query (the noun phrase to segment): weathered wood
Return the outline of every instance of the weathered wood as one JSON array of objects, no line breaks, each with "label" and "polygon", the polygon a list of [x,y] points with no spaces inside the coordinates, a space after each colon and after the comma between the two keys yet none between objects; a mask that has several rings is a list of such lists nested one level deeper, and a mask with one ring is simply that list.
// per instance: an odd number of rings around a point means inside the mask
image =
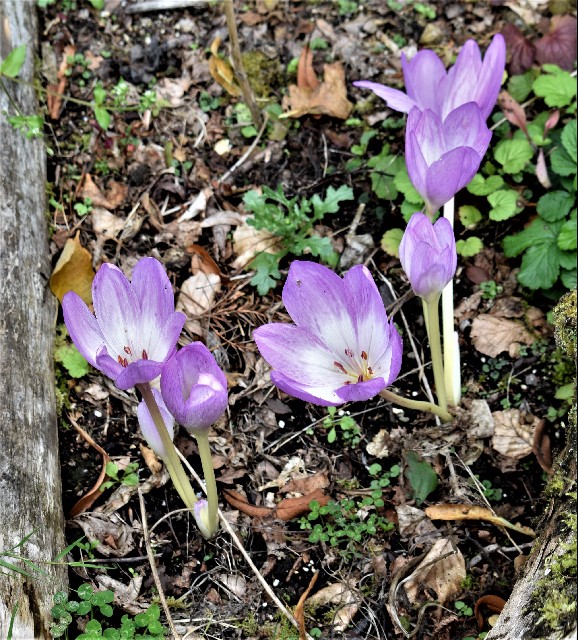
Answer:
[{"label": "weathered wood", "polygon": [[[13,617],[12,639],[19,640],[50,638],[48,629],[53,593],[66,586],[66,568],[40,564],[53,559],[64,548],[63,521],[55,401],[53,362],[54,322],[57,304],[46,283],[50,270],[45,212],[45,190],[46,172],[45,151],[42,140],[28,140],[8,124],[4,116],[0,115],[0,388],[2,392],[0,403],[0,560],[13,561],[4,555],[31,533],[29,540],[15,551],[42,567],[45,575],[32,571],[20,562],[14,562],[29,573],[28,577],[0,567],[0,638],[7,638],[10,624]],[[21,77],[31,82],[33,75],[37,23],[35,2],[31,0],[0,0],[0,56],[4,59],[10,50],[21,44],[27,44],[27,54]],[[34,114],[38,107],[33,87],[4,79],[4,85],[23,114]],[[0,112],[17,115],[4,90],[0,86]]]}]

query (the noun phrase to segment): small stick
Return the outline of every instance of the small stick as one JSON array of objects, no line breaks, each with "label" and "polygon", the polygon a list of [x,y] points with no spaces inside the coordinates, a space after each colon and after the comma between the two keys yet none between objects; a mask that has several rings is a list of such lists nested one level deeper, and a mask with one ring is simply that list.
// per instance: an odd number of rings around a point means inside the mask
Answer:
[{"label": "small stick", "polygon": [[223,8],[226,19],[229,38],[231,45],[231,52],[234,69],[245,101],[252,115],[253,123],[257,128],[261,128],[263,120],[261,112],[257,105],[253,91],[248,81],[243,65],[236,23],[236,19],[233,2],[232,0],[223,0]]},{"label": "small stick", "polygon": [[251,154],[257,145],[265,131],[268,120],[268,114],[266,114],[262,125],[257,135],[250,145],[246,151],[237,161],[218,181],[219,184],[221,184],[244,163]]},{"label": "small stick", "polygon": [[157,589],[160,602],[166,617],[173,636],[174,640],[181,640],[181,636],[178,634],[167,603],[159,576],[156,567],[155,558],[150,541],[146,512],[143,494],[139,488],[138,492],[141,514],[143,530],[143,537],[152,574],[155,585]]}]

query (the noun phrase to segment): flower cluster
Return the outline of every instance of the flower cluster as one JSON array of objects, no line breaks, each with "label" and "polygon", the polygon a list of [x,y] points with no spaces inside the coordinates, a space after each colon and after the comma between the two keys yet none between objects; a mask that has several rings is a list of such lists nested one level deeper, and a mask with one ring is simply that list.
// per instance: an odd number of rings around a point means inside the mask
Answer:
[{"label": "flower cluster", "polygon": [[[95,276],[92,287],[94,315],[75,292],[67,292],[62,301],[65,324],[75,345],[88,362],[113,380],[118,388],[125,390],[136,386],[144,397],[136,410],[142,433],[151,448],[166,464],[184,500],[192,507],[198,501],[183,478],[173,444],[175,419],[196,437],[199,443],[205,442],[208,429],[225,411],[228,403],[226,377],[207,348],[200,342],[190,344],[177,351],[176,345],[185,321],[185,315],[175,312],[172,286],[162,265],[155,258],[143,258],[135,265],[130,282],[116,266],[103,264]],[[205,514],[200,527],[203,533],[214,528],[204,510],[196,508],[193,515]],[[160,375],[160,390],[150,387]],[[203,460],[206,482],[208,468]]]},{"label": "flower cluster", "polygon": [[377,83],[366,81],[354,82],[356,86],[369,89],[386,101],[390,108],[409,114],[406,130],[406,163],[409,176],[414,186],[425,201],[427,213],[432,217],[441,206],[450,201],[459,190],[468,184],[477,171],[489,144],[491,134],[485,122],[495,104],[501,84],[505,66],[506,47],[503,37],[499,34],[493,38],[483,61],[477,43],[469,39],[460,52],[455,64],[447,71],[439,57],[430,50],[420,51],[410,62],[402,55],[402,63],[406,93]]}]

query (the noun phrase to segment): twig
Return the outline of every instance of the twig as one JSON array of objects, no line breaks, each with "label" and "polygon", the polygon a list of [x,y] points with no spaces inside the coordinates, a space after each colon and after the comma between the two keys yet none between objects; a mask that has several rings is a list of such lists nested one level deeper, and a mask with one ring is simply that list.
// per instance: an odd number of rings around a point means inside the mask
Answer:
[{"label": "twig", "polygon": [[174,640],[182,640],[177,631],[166,600],[163,589],[156,567],[155,558],[150,541],[146,512],[143,494],[139,488],[138,492],[143,530],[143,538],[145,545],[154,582],[157,589],[159,599],[173,636]]},{"label": "twig", "polygon": [[226,179],[244,163],[251,154],[259,142],[266,128],[269,119],[268,114],[266,114],[262,125],[257,135],[251,144],[245,152],[237,161],[218,181],[219,184],[223,183]]},{"label": "twig", "polygon": [[236,19],[233,2],[232,0],[223,0],[223,8],[226,19],[229,38],[231,46],[231,54],[234,68],[243,96],[245,102],[251,112],[253,123],[257,128],[261,128],[263,120],[262,114],[257,105],[253,91],[248,81],[243,65],[236,23]]},{"label": "twig", "polygon": [[[299,624],[293,615],[285,606],[276,595],[251,559],[240,540],[220,509],[218,509],[218,514],[223,526],[243,556],[245,560],[271,599],[282,613],[286,616],[289,621],[295,628],[299,630]],[[177,450],[178,455],[186,468],[204,490],[204,484],[196,472],[181,453]],[[308,633],[306,635],[307,640],[314,640]]]}]

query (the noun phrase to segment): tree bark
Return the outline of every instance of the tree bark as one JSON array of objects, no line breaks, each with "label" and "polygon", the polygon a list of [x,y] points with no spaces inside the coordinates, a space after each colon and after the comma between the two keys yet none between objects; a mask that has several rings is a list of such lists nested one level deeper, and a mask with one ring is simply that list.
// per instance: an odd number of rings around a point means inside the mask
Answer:
[{"label": "tree bark", "polygon": [[[0,566],[0,638],[23,640],[49,638],[50,613],[54,592],[66,587],[66,567],[46,565],[65,547],[58,448],[53,361],[54,324],[57,304],[48,286],[50,272],[45,211],[46,160],[42,139],[28,140],[0,115],[0,387],[3,393],[0,402],[0,561],[9,562],[25,571],[26,575]],[[3,78],[0,88],[0,114],[20,115],[7,97],[7,91],[22,115],[37,114],[38,106],[32,85],[37,27],[35,0],[0,0],[0,58],[4,59],[12,49],[21,44],[27,44],[26,59],[19,76],[30,85]],[[43,573],[37,572],[11,555],[18,554],[39,566]],[[16,548],[28,536],[27,542]]]},{"label": "tree bark", "polygon": [[[494,627],[487,636],[485,640],[577,640],[576,610],[569,614],[561,609],[558,621],[553,625],[545,624],[541,612],[545,599],[550,598],[554,604],[565,599],[576,604],[576,529],[566,525],[570,515],[576,513],[577,445],[576,416],[576,389],[575,385],[574,403],[566,430],[567,438],[566,447],[556,462],[551,504],[538,529],[541,535],[523,568],[523,572]],[[556,337],[558,344],[576,364],[576,289],[563,297],[555,310]],[[559,576],[556,583],[552,582],[555,573],[552,569],[554,563],[563,557],[573,566],[573,570],[566,570],[565,575]]]}]

